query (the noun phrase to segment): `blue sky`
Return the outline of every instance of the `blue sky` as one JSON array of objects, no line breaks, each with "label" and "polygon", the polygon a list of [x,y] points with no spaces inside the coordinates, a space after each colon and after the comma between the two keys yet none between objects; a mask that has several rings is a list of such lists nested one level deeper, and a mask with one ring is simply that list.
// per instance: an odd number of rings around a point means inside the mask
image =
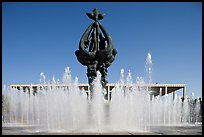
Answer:
[{"label": "blue sky", "polygon": [[118,82],[120,77],[120,69],[124,68],[126,77],[129,70],[131,71],[133,82],[135,82],[137,76],[145,77],[145,64],[147,53],[151,52],[153,64],[153,70],[152,79],[153,83],[174,84],[184,83],[187,84],[187,95],[191,95],[191,92],[195,92],[195,96],[202,96],[202,2],[174,2],[176,3],[160,2],[103,2],[44,2],[13,2],[6,3],[2,3],[2,83],[7,85],[16,83],[21,84],[39,83],[40,73],[44,72],[46,76],[47,80],[51,80],[53,75],[57,78],[61,78],[64,72],[65,67],[69,66],[71,70],[72,79],[77,76],[80,83],[87,83],[86,67],[81,65],[77,60],[74,53],[78,48],[79,41],[83,33],[92,22],[84,13],[91,12],[94,8],[98,8],[101,12],[106,14],[101,23],[109,33],[113,39],[114,45],[118,52],[114,62],[108,69],[108,82],[113,83]]}]

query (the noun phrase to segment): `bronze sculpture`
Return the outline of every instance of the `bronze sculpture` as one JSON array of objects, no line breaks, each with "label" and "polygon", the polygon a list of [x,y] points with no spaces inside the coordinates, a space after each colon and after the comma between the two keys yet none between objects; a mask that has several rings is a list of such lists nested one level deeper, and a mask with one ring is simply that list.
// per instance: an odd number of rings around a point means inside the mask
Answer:
[{"label": "bronze sculpture", "polygon": [[107,83],[108,83],[107,78],[107,69],[111,64],[114,60],[117,53],[117,50],[114,48],[112,39],[108,33],[105,29],[99,22],[99,20],[103,20],[104,14],[101,14],[99,10],[98,9],[94,9],[91,13],[86,13],[87,16],[94,21],[86,30],[82,36],[79,43],[79,50],[76,50],[75,53],[77,59],[82,65],[87,66],[87,72],[88,82],[91,88],[91,92],[92,92],[93,84],[92,82],[97,75],[97,71],[100,71],[101,75],[101,83],[104,88]]}]

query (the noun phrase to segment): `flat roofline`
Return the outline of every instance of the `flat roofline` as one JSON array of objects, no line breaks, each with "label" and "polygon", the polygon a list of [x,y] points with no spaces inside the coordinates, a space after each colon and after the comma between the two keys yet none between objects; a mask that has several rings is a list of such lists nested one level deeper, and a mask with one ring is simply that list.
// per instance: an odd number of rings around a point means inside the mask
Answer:
[{"label": "flat roofline", "polygon": [[[168,86],[175,87],[182,87],[187,85],[185,84],[122,84],[125,86],[134,86],[132,85],[136,86],[134,85],[138,86],[142,86],[157,87],[164,87]],[[74,86],[74,84],[10,84],[10,86],[46,86],[50,85],[61,86]],[[115,84],[111,83],[109,83],[105,86],[112,86],[121,85],[116,83]],[[89,86],[89,84],[85,83],[80,83],[77,85],[82,86]]]},{"label": "flat roofline", "polygon": [[[183,89],[183,99],[187,98],[186,97],[186,84],[122,84],[124,88],[130,88],[135,87],[139,90],[143,89],[149,91],[153,91],[152,95],[154,95],[156,96],[160,94],[161,91],[162,95],[168,94],[173,92],[174,93],[178,90]],[[33,87],[33,88],[42,87],[53,86],[65,88],[70,87],[76,86],[75,84],[12,84],[11,83],[10,88],[15,88],[19,89],[20,87],[24,88],[28,88]],[[111,90],[116,87],[119,86],[121,86],[121,84],[117,83],[108,83],[105,88],[107,88],[108,92],[112,92]],[[86,90],[89,90],[90,87],[88,83],[80,83],[77,85],[80,88],[86,88]]]}]

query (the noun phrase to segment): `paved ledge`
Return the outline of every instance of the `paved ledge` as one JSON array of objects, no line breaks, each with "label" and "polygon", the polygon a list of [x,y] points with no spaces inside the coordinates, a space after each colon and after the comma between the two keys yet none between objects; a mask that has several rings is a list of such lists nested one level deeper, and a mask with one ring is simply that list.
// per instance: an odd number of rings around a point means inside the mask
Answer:
[{"label": "paved ledge", "polygon": [[150,127],[151,132],[134,132],[122,131],[118,132],[110,131],[94,132],[84,131],[79,131],[71,132],[73,131],[67,132],[49,132],[36,130],[35,127],[31,127],[11,126],[6,126],[2,125],[2,135],[202,135],[202,125],[198,125],[182,126],[156,126]]}]

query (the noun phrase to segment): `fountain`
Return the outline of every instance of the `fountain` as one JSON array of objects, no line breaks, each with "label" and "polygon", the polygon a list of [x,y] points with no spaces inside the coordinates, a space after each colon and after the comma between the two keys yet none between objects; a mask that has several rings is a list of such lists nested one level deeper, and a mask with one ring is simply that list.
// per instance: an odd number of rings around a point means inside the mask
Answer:
[{"label": "fountain", "polygon": [[[144,81],[143,77],[140,76],[136,77],[136,81],[133,81],[131,71],[129,70],[127,77],[124,76],[124,69],[121,69],[120,74],[120,78],[111,91],[111,101],[103,97],[108,94],[104,86],[108,83],[106,79],[107,73],[107,69],[114,60],[117,51],[114,49],[111,38],[102,26],[98,21],[103,18],[103,15],[99,13],[99,11],[95,9],[92,13],[87,13],[88,17],[95,21],[89,26],[80,40],[79,49],[75,53],[79,62],[83,65],[87,66],[87,70],[88,82],[90,86],[90,90],[86,91],[82,89],[79,89],[78,77],[72,80],[70,67],[66,67],[62,78],[56,81],[53,75],[51,82],[47,81],[44,73],[40,72],[40,85],[35,92],[33,88],[25,89],[8,88],[4,85],[3,92],[3,99],[2,122],[4,126],[33,127],[23,132],[42,133],[82,133],[86,132],[88,133],[121,132],[140,132],[144,133],[148,132],[152,132],[152,127],[159,126],[189,125],[193,122],[198,122],[200,110],[200,102],[196,101],[193,105],[187,100],[182,101],[180,96],[175,95],[173,100],[171,94],[152,96],[148,90],[144,89],[138,89],[137,85],[142,85],[146,83],[152,83],[152,57],[150,53],[147,54],[146,63],[145,67],[147,76],[147,81]],[[105,49],[97,50],[102,46],[100,42],[104,39],[98,30],[101,29],[107,40],[108,45]],[[95,49],[84,50],[90,40],[94,39],[91,44],[95,44]]]},{"label": "fountain", "polygon": [[150,53],[147,54],[145,69],[146,69],[146,71],[147,83],[152,83],[152,58]]},{"label": "fountain", "polygon": [[[32,90],[28,91],[5,88],[3,90],[3,94],[7,99],[5,111],[3,114],[4,118],[4,123],[10,123],[10,125],[31,126],[35,127],[32,132],[46,132],[50,133],[55,132],[61,132],[65,133],[74,132],[74,133],[81,132],[93,132],[97,133],[110,132],[119,132],[123,131],[130,132],[151,132],[151,126],[163,126],[188,125],[192,123],[192,120],[196,122],[198,121],[198,115],[200,111],[199,101],[197,101],[194,108],[195,110],[192,111],[191,105],[187,99],[182,102],[181,98],[177,94],[173,101],[171,94],[154,96],[150,100],[150,93],[144,90],[138,90],[134,85],[145,83],[142,77],[137,77],[135,83],[132,78],[130,70],[125,81],[124,69],[121,69],[120,75],[120,80],[115,84],[115,88],[112,91],[112,100],[108,101],[103,98],[104,94],[104,90],[100,80],[101,75],[98,70],[97,75],[93,82],[93,99],[87,99],[86,91],[78,89],[78,80],[77,76],[74,81],[71,78],[71,72],[68,66],[66,67],[60,84],[74,85],[68,89],[64,89],[62,85],[61,87],[54,86],[58,84],[53,82],[48,85],[47,89],[42,88],[34,95]],[[45,73],[40,73],[40,81],[45,84],[49,83],[45,79]],[[131,84],[132,88],[126,86]]]}]

